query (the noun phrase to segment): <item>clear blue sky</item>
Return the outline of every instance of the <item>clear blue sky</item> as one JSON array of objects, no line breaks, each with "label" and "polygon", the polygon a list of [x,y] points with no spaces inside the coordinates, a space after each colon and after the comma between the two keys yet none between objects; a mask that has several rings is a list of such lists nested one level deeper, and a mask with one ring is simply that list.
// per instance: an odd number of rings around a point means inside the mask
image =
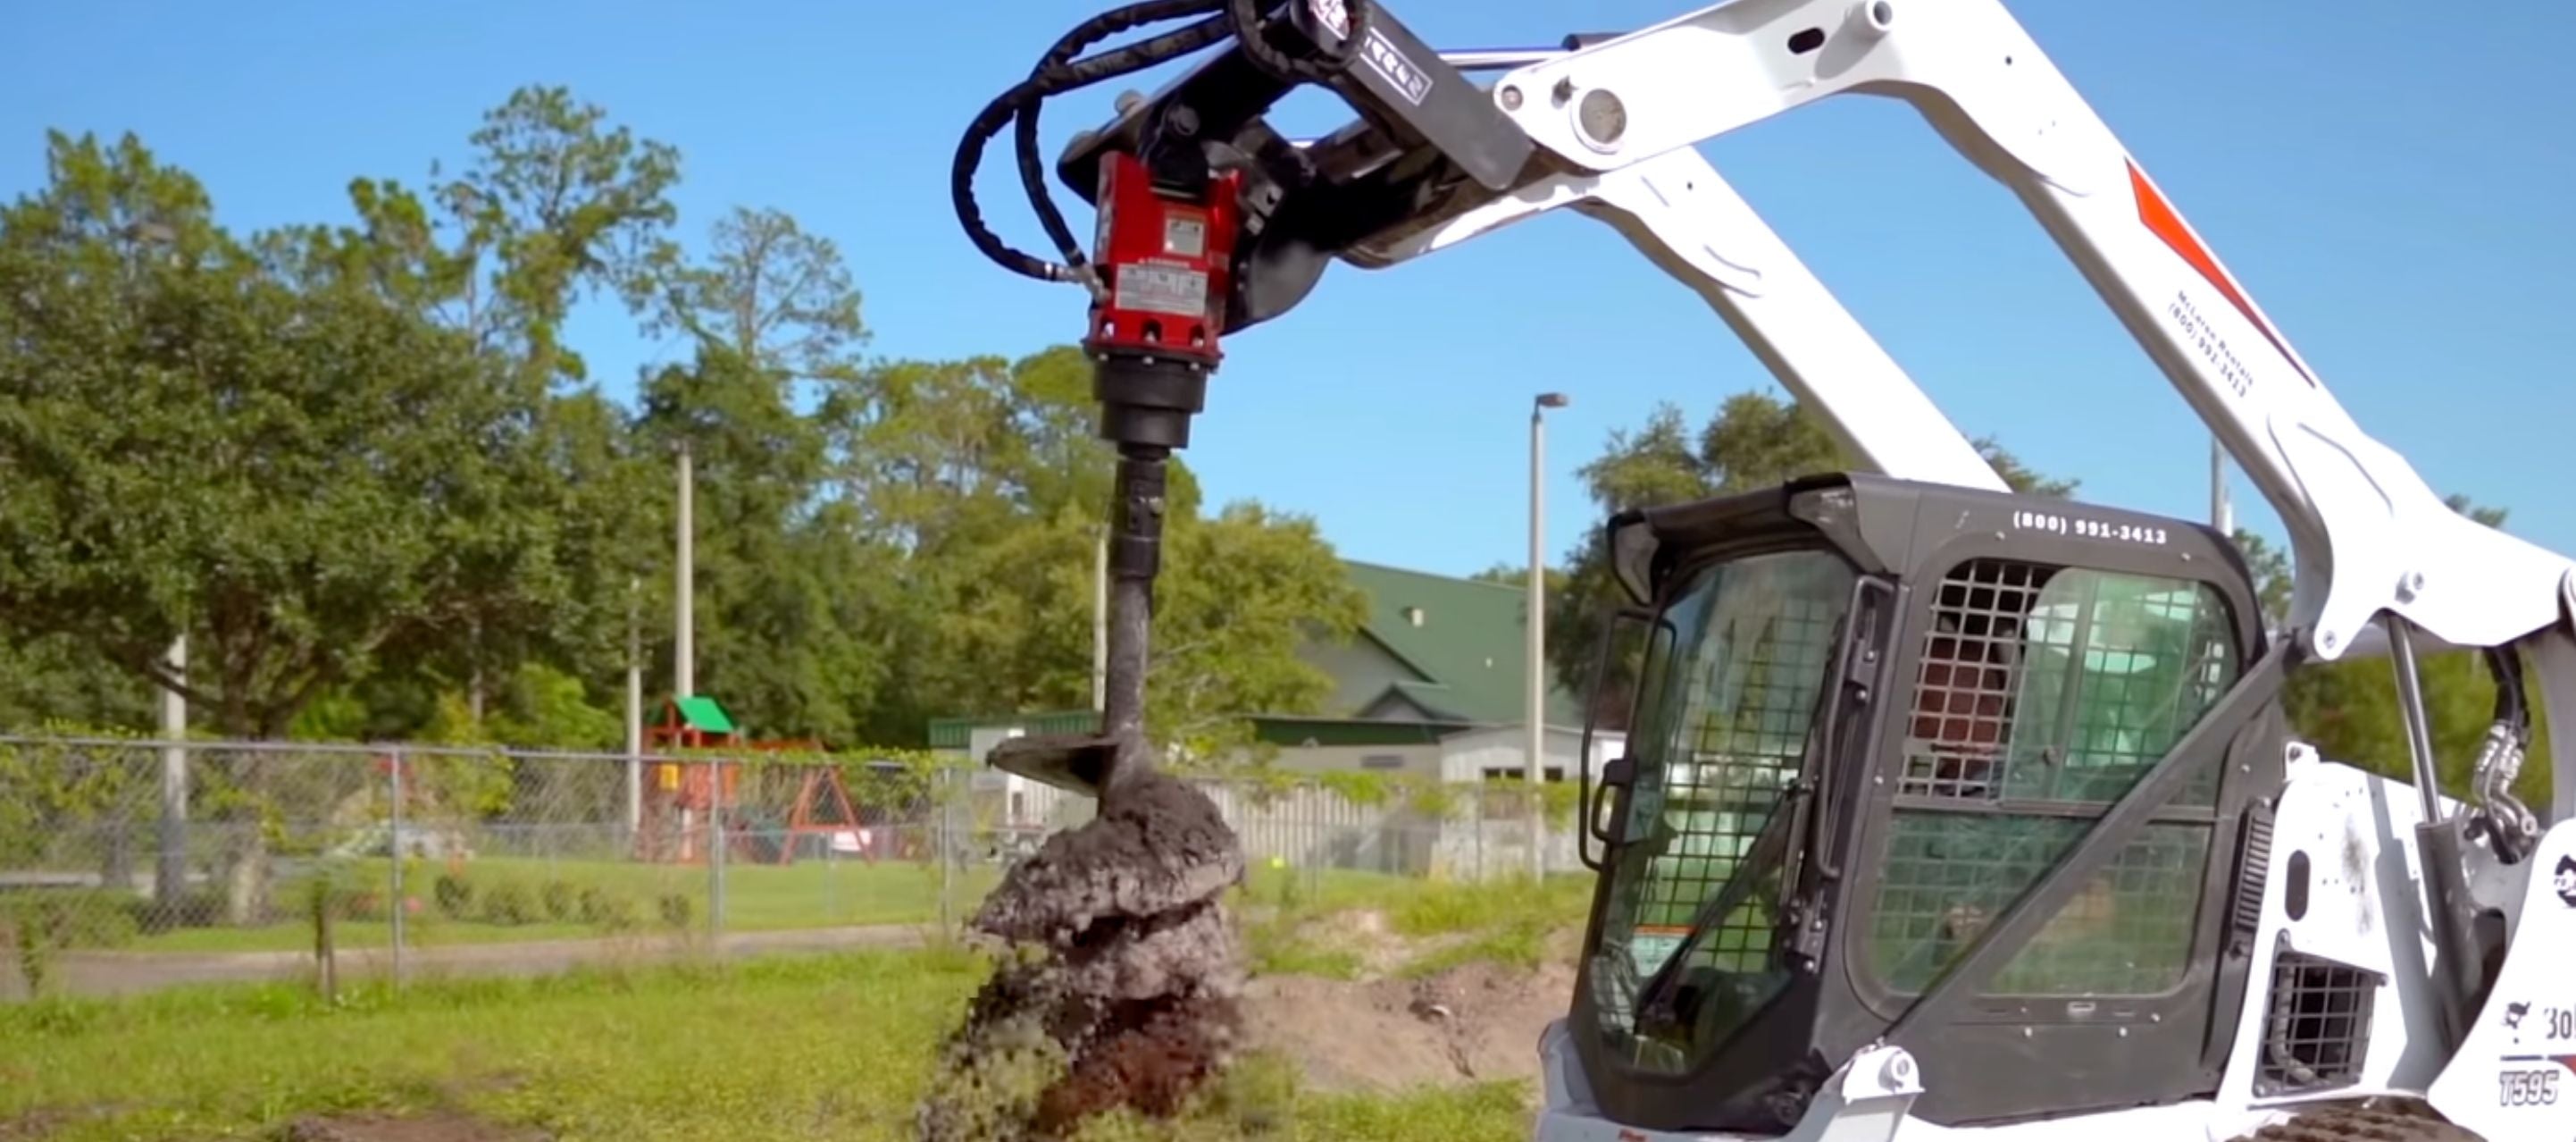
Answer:
[{"label": "clear blue sky", "polygon": [[[235,228],[345,216],[344,184],[359,173],[420,181],[433,158],[457,159],[478,114],[523,82],[561,83],[686,155],[679,201],[694,231],[735,202],[782,207],[843,246],[865,291],[875,354],[919,357],[1028,352],[1079,335],[1079,295],[1010,277],[975,254],[954,224],[946,192],[949,155],[966,120],[1056,36],[1109,0],[673,4],[599,2],[386,4],[273,0],[248,6],[89,2],[17,7],[0,42],[0,194],[39,184],[43,129],[130,131],[203,178]],[[2576,420],[2576,225],[2566,204],[2576,177],[2576,120],[2543,0],[2505,0],[2434,19],[2423,4],[2020,0],[2016,12],[2369,430],[2410,456],[2436,487],[2511,508],[2514,530],[2576,553],[2564,433]],[[1234,340],[1188,457],[1215,498],[1251,497],[1313,516],[1348,556],[1458,574],[1522,556],[1528,397],[1545,388],[1573,394],[1549,435],[1550,553],[1574,543],[1590,510],[1573,470],[1662,399],[1701,419],[1725,395],[1771,382],[1707,310],[1594,222],[1549,218],[1384,274],[1337,267],[1302,309]],[[1993,434],[2042,471],[2082,478],[2088,498],[2195,517],[2204,512],[2205,437],[2194,419],[2032,222],[1899,104],[1839,99],[1711,144],[1709,154],[1966,431]],[[1628,29],[1682,12],[1662,0],[1413,0],[1394,9],[1436,45],[1546,45],[1567,31]],[[615,392],[657,353],[614,311],[588,314],[573,334]],[[1003,160],[988,167],[987,213],[1020,245],[1042,249]],[[1106,111],[1106,87],[1053,105],[1049,147]],[[2240,516],[2265,532],[2276,525],[2240,481]]]}]

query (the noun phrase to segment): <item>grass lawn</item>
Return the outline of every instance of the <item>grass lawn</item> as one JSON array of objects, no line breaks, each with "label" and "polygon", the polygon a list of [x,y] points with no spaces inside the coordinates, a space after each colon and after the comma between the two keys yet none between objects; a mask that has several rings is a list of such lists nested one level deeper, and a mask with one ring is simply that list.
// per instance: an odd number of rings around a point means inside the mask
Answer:
[{"label": "grass lawn", "polygon": [[[394,993],[369,983],[346,989],[337,1007],[294,985],[185,988],[124,1000],[47,999],[0,1009],[0,1138],[157,1140],[260,1136],[305,1113],[445,1110],[575,1140],[905,1138],[936,1040],[955,1023],[982,970],[970,955],[937,950],[852,953],[708,965],[604,966],[546,978],[430,981]],[[1326,1095],[1305,1090],[1285,1063],[1257,1058],[1241,1065],[1193,1121],[1160,1131],[1107,1123],[1100,1135],[1205,1139],[1526,1139],[1522,1089],[1510,1083],[1435,1089],[1399,1096]],[[1468,931],[1479,942],[1541,922],[1579,920],[1580,887],[1435,886],[1400,880],[1287,877],[1264,870],[1243,891],[1242,903],[1278,922],[1343,906],[1379,907],[1402,930]]]}]

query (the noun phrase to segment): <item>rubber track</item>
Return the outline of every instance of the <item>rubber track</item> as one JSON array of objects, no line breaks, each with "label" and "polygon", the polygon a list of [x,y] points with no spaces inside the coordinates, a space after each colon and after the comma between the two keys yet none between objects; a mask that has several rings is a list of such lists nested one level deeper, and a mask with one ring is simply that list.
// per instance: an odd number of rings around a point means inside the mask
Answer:
[{"label": "rubber track", "polygon": [[2305,1111],[2288,1123],[2271,1126],[2238,1137],[2232,1142],[2489,1142],[2482,1137],[2445,1120],[2427,1104],[2417,1100],[2388,1099],[2357,1104],[2329,1105]]}]

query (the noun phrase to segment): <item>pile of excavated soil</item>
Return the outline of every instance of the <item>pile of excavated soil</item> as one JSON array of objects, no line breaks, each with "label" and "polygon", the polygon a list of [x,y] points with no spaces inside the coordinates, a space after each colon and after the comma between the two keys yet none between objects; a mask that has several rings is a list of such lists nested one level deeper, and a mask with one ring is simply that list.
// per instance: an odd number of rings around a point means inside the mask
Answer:
[{"label": "pile of excavated soil", "polygon": [[1223,1067],[1237,1046],[1244,957],[1221,896],[1243,876],[1240,846],[1214,803],[1193,787],[1163,775],[1147,773],[1115,792],[1091,822],[1050,837],[1037,853],[1013,866],[970,923],[970,929],[1010,950],[973,1002],[963,1026],[944,1044],[938,1071],[918,1116],[921,1136],[930,1142],[1064,1137],[1091,1116],[1122,1108],[1168,1117]]},{"label": "pile of excavated soil", "polygon": [[1250,980],[1244,999],[1245,1046],[1250,1049],[1278,1052],[1296,1063],[1309,1084],[1317,1090],[1392,1092],[1416,1087],[1520,1079],[1533,1100],[1539,1091],[1538,1041],[1547,1024],[1565,1012],[1576,978],[1571,963],[1552,961],[1534,972],[1477,962],[1418,979],[1384,978],[1350,981],[1294,976],[1264,976]]}]

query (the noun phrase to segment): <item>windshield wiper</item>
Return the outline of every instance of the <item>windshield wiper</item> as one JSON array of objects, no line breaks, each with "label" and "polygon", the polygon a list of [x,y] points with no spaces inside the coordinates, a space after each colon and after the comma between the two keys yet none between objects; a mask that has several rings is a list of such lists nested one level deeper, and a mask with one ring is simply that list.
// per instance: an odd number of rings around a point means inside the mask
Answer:
[{"label": "windshield wiper", "polygon": [[1804,780],[1793,783],[1773,805],[1759,834],[1719,892],[1704,902],[1694,915],[1682,943],[1646,981],[1637,994],[1637,1029],[1643,1037],[1669,1033],[1677,1026],[1676,998],[1685,964],[1703,941],[1753,893],[1761,876],[1770,868],[1779,866],[1786,854],[1792,821],[1799,815],[1791,810],[1810,793]]}]

